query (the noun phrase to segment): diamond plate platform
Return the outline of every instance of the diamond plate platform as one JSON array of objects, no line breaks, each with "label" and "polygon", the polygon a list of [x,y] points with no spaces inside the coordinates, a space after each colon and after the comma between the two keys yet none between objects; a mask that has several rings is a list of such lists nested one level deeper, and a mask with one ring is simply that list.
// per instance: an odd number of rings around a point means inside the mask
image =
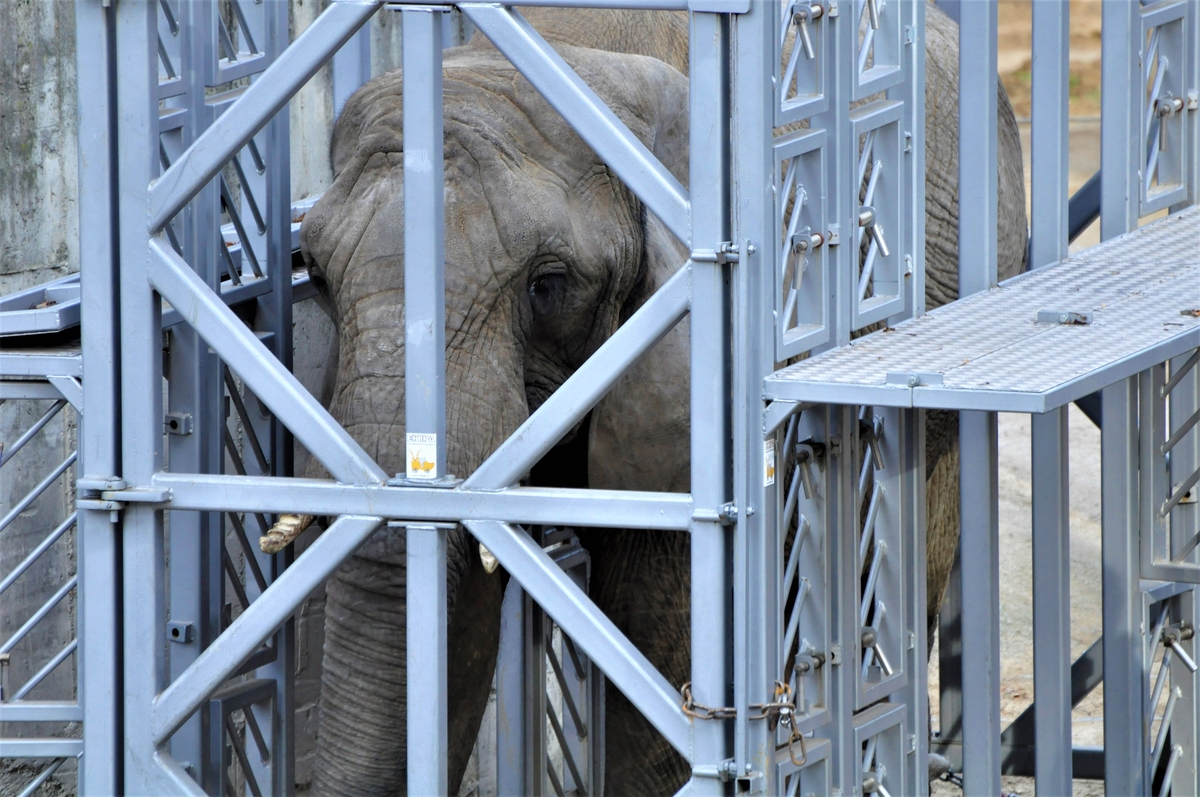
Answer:
[{"label": "diamond plate platform", "polygon": [[[934,310],[923,317],[863,337],[846,346],[781,369],[764,381],[765,399],[802,402],[1040,413],[1062,405],[1200,346],[1200,207],[1171,216],[1038,271],[1018,276],[991,290]],[[1091,323],[1038,322],[1039,313],[1056,319],[1066,314]]]}]

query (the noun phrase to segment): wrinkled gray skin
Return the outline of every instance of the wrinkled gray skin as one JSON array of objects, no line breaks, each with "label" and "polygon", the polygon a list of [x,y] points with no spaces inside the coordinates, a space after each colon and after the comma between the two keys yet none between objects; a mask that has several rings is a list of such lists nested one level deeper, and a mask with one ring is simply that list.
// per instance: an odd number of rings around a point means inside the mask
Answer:
[{"label": "wrinkled gray skin", "polygon": [[[478,37],[470,45],[447,52],[444,59],[447,397],[449,471],[468,475],[684,261],[687,253],[501,55]],[[306,261],[327,288],[340,334],[332,413],[388,472],[404,471],[402,78],[398,71],[374,79],[350,99],[334,131],[334,184],[304,221],[301,238]],[[327,623],[315,790],[320,795],[388,795],[405,792],[404,538],[382,529],[328,583]],[[681,181],[687,178],[686,18],[670,14],[530,10],[527,15],[590,86]],[[687,328],[686,321],[643,359],[593,412],[582,437],[559,449],[557,471],[573,455],[592,488],[688,491]],[[674,685],[688,680],[688,540],[686,534],[609,530],[582,534],[593,556],[591,595]],[[502,575],[484,573],[473,541],[460,529],[450,535],[450,784],[460,782],[486,702],[498,644]],[[929,8],[927,267],[928,302],[933,307],[956,295],[956,29],[933,6]],[[607,707],[607,791],[611,794],[671,794],[688,778],[687,765],[611,687]],[[957,536],[956,432],[951,417],[930,421],[930,610],[937,611]],[[1019,272],[1026,243],[1019,140],[1011,108],[1001,96],[1001,275]]]}]

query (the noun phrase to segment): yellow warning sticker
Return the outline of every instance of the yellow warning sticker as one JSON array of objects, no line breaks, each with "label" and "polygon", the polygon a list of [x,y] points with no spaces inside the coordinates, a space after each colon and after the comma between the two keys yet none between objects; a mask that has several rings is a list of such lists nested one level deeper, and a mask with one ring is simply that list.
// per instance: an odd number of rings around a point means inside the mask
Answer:
[{"label": "yellow warning sticker", "polygon": [[770,438],[764,441],[764,486],[772,486],[775,482],[776,459],[775,450],[775,442],[774,438]]},{"label": "yellow warning sticker", "polygon": [[437,435],[424,433],[406,433],[406,446],[407,450],[406,463],[406,475],[408,479],[435,479],[437,475]]}]

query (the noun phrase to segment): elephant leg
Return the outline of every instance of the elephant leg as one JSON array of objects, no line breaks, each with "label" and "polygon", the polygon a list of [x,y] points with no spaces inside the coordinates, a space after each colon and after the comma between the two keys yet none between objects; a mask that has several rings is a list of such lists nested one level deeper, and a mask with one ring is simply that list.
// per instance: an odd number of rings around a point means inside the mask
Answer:
[{"label": "elephant leg", "polygon": [[[689,540],[685,533],[618,530],[585,531],[581,536],[592,555],[590,592],[593,599],[671,684],[680,685],[688,680],[690,655],[689,591],[690,587]],[[605,790],[608,795],[671,795],[677,792],[691,776],[690,766],[611,683],[606,686],[605,719]]]},{"label": "elephant leg", "polygon": [[[353,556],[327,584],[326,628],[315,790],[316,795],[406,795],[406,712],[405,567]],[[470,756],[487,701],[499,643],[500,611],[503,584],[500,574],[486,574],[477,556],[465,557],[467,535],[458,533],[450,546],[460,567],[451,567],[448,580],[449,623],[447,652],[448,708],[448,781],[455,793]]]},{"label": "elephant leg", "polygon": [[926,472],[927,476],[927,646],[931,650],[938,623],[938,617],[953,565],[959,537],[960,519],[958,428],[958,412],[933,410],[927,412]]}]

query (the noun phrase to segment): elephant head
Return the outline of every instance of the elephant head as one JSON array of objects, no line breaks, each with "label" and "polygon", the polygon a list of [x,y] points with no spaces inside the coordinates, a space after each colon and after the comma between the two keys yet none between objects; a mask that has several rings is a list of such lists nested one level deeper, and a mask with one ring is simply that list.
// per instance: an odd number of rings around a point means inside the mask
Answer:
[{"label": "elephant head", "polygon": [[[467,476],[613,332],[625,315],[686,257],[659,223],[516,70],[486,43],[446,51],[444,59],[444,116],[447,453],[449,472]],[[334,129],[334,184],[305,218],[300,238],[305,261],[329,298],[340,335],[331,413],[385,470],[404,472],[404,164],[402,74],[398,69],[367,84],[349,100]],[[376,794],[403,792],[405,783],[404,539],[402,532],[381,530],[329,581],[316,784],[320,794]],[[450,534],[448,580],[451,609],[450,656],[450,783],[458,784],[475,737],[491,680],[498,638],[501,575],[485,573],[464,530]],[[679,72],[654,58],[563,46],[560,53],[641,141],[681,180],[686,180],[687,82]]]}]

